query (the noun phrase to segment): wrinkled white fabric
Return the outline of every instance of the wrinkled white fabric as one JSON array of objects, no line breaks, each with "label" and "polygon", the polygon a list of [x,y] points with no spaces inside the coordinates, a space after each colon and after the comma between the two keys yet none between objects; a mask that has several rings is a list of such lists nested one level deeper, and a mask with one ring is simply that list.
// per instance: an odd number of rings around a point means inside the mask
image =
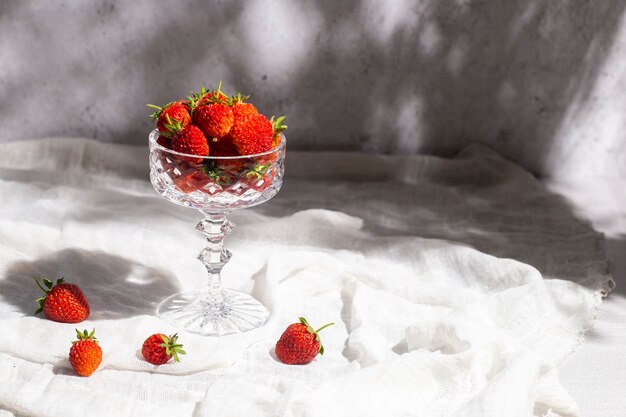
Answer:
[{"label": "wrinkled white fabric", "polygon": [[[565,201],[547,192],[531,175],[485,148],[472,146],[453,158],[288,153],[285,186],[275,199],[257,208],[238,211],[229,217],[238,225],[225,243],[234,255],[223,274],[226,286],[254,294],[271,310],[271,319],[263,328],[238,336],[206,338],[182,332],[180,338],[188,353],[181,362],[155,367],[140,359],[141,342],[152,333],[176,331],[152,316],[158,301],[182,288],[202,288],[206,273],[195,257],[204,245],[202,235],[193,229],[201,215],[159,198],[147,180],[147,150],[75,139],[56,139],[0,145],[0,328],[0,408],[17,416],[79,416],[88,408],[92,416],[336,416],[512,416],[577,415],[577,404],[560,385],[555,365],[574,349],[589,326],[609,282],[602,237],[574,216]],[[92,316],[78,328],[95,328],[105,355],[99,370],[89,378],[75,377],[66,359],[75,328],[33,316],[38,291],[31,276],[65,277],[81,286],[92,306]],[[273,346],[285,327],[302,315],[315,325],[336,322],[321,335],[327,352],[308,366],[286,366],[274,359]]]}]

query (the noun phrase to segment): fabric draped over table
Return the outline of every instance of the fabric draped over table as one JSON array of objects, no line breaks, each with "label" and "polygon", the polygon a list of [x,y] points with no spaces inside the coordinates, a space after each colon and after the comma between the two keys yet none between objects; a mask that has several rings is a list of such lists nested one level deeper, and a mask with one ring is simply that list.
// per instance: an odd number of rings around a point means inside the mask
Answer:
[{"label": "fabric draped over table", "polygon": [[[147,149],[76,139],[52,139],[0,145],[0,372],[0,416],[77,417],[89,408],[91,416],[514,416],[576,416],[577,405],[560,384],[556,365],[579,345],[611,283],[601,235],[575,216],[566,200],[548,192],[532,175],[486,148],[472,145],[450,159],[434,157],[288,152],[285,184],[277,197],[261,206],[232,213],[230,219],[238,225],[225,243],[234,254],[223,273],[225,286],[254,294],[273,314],[265,327],[245,334],[218,338],[206,338],[182,332],[179,338],[188,354],[180,362],[154,367],[140,358],[141,342],[152,333],[177,331],[153,316],[157,302],[180,289],[203,288],[207,274],[195,257],[204,245],[202,235],[193,229],[200,213],[172,204],[155,194],[147,178]],[[33,275],[65,279],[80,284],[92,306],[92,316],[78,328],[95,328],[105,355],[102,364],[92,378],[75,377],[66,358],[76,325],[56,323],[34,315],[38,290],[32,281]],[[272,347],[286,326],[304,315],[312,324],[337,323],[321,334],[327,352],[308,366],[285,366],[276,360]]]}]

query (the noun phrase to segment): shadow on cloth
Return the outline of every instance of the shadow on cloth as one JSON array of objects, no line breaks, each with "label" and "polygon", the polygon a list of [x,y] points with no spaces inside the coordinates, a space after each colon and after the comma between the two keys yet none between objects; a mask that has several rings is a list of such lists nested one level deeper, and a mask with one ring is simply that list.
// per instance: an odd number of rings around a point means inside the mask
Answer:
[{"label": "shadow on cloth", "polygon": [[613,278],[615,282],[615,288],[612,293],[620,294],[622,296],[626,297],[626,236],[607,238],[606,243],[606,248],[608,256],[612,263],[612,268]]},{"label": "shadow on cloth", "polygon": [[341,165],[342,154],[324,154],[326,177],[318,178],[316,172],[307,176],[308,166],[301,165],[299,170],[285,182],[279,195],[256,210],[271,216],[286,216],[301,210],[316,208],[335,210],[363,219],[365,231],[382,236],[414,236],[452,241],[469,245],[485,253],[502,258],[511,258],[537,268],[545,278],[565,279],[589,286],[596,286],[598,276],[609,278],[609,269],[602,234],[594,230],[590,222],[578,215],[573,205],[564,197],[551,192],[529,173],[511,163],[484,147],[468,147],[453,159],[425,160],[409,160],[414,166],[403,166],[396,160],[390,160],[398,166],[385,166],[385,160],[374,159],[370,162],[376,177],[350,180],[328,180],[333,177],[341,179],[349,168]]},{"label": "shadow on cloth", "polygon": [[91,307],[90,319],[114,319],[154,313],[157,304],[166,297],[178,291],[175,277],[166,272],[152,268],[128,259],[98,251],[89,251],[74,249],[65,249],[33,261],[19,261],[9,267],[4,278],[0,283],[0,296],[9,304],[15,305],[24,314],[33,314],[37,308],[35,299],[41,296],[41,292],[33,282],[33,276],[56,279],[64,276],[67,282],[78,284],[84,293]]}]

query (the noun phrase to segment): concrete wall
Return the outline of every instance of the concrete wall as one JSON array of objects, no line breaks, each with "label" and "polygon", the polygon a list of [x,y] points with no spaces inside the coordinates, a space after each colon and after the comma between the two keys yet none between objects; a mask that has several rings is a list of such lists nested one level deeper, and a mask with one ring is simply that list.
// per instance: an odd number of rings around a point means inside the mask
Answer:
[{"label": "concrete wall", "polygon": [[202,84],[211,85],[222,79],[227,92],[252,93],[255,103],[267,114],[288,114],[290,149],[315,150],[362,150],[367,152],[452,154],[470,141],[485,143],[538,174],[557,176],[589,175],[626,176],[626,58],[625,0],[595,1],[502,0],[222,1],[183,0],[155,2],[144,0],[113,1],[1,1],[0,13],[0,141],[53,136],[83,136],[109,141],[144,144],[150,127],[146,103],[165,103]]}]

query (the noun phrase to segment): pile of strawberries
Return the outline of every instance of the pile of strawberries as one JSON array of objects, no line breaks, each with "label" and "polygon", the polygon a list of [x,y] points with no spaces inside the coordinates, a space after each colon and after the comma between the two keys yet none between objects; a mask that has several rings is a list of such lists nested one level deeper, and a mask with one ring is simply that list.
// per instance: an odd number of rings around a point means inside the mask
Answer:
[{"label": "pile of strawberries", "polygon": [[[43,312],[48,319],[63,323],[78,323],[88,318],[90,313],[90,306],[84,294],[77,284],[66,283],[62,278],[55,283],[47,279],[43,280],[44,286],[35,278],[36,285],[45,293],[37,301],[40,307],[35,314]],[[288,326],[276,344],[275,349],[276,356],[285,364],[305,364],[311,362],[318,354],[324,354],[324,349],[319,338],[319,331],[335,323],[328,323],[315,331],[304,318],[300,317],[298,323],[294,323]],[[95,328],[90,332],[76,330],[77,340],[73,341],[69,353],[69,361],[76,374],[83,376],[90,376],[98,367],[102,360],[103,352],[95,336]],[[155,333],[148,337],[143,343],[141,350],[142,355],[147,362],[157,365],[165,364],[173,358],[175,362],[179,362],[179,355],[186,354],[178,340],[178,334],[167,336],[162,333]]]},{"label": "pile of strawberries", "polygon": [[[147,105],[156,110],[152,115],[159,133],[157,143],[161,146],[179,153],[198,156],[180,156],[173,154],[162,154],[162,166],[178,189],[187,194],[198,191],[213,195],[225,191],[238,195],[250,188],[263,191],[271,184],[274,174],[271,164],[276,158],[276,154],[246,158],[248,156],[270,152],[281,143],[281,133],[288,127],[284,124],[285,116],[266,118],[248,100],[249,96],[235,95],[230,97],[221,92],[221,82],[215,90],[207,90],[203,87],[197,92],[193,92],[184,100],[174,101],[163,106]],[[211,159],[205,157],[242,157],[235,159]],[[240,186],[241,179],[246,182],[245,187]]]},{"label": "pile of strawberries", "polygon": [[[225,157],[252,155],[266,152],[275,148],[280,142],[280,133],[288,127],[284,123],[285,116],[267,118],[258,112],[254,105],[247,102],[249,96],[236,95],[229,97],[221,93],[221,82],[216,90],[206,90],[203,86],[199,92],[194,92],[186,99],[173,102],[161,107],[152,105],[147,105],[156,110],[152,115],[160,135],[157,141],[160,145],[177,152],[202,157],[210,156]],[[191,162],[203,163],[201,158],[187,158]]]}]

